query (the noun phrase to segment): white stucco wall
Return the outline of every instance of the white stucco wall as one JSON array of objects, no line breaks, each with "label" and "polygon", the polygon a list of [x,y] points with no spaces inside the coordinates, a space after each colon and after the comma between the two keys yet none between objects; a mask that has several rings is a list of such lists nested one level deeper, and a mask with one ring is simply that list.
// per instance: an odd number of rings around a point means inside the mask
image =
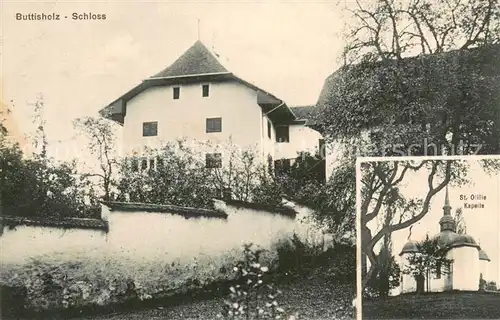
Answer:
[{"label": "white stucco wall", "polygon": [[3,233],[0,237],[0,260],[2,264],[22,264],[29,261],[31,257],[50,255],[56,252],[62,253],[67,260],[71,260],[75,253],[85,250],[91,251],[96,250],[100,250],[107,244],[107,234],[103,231],[79,229],[63,229],[47,227],[23,226],[18,226],[12,229],[4,225]]},{"label": "white stucco wall", "polygon": [[[318,140],[322,137],[319,133],[302,125],[290,125],[290,143],[276,143],[275,126],[269,121],[269,117],[263,113],[262,109],[257,103],[257,92],[237,82],[216,82],[205,83],[180,85],[180,99],[173,99],[173,86],[165,86],[149,88],[127,102],[126,111],[123,128],[123,144],[120,148],[123,154],[140,153],[147,147],[154,149],[166,143],[181,139],[189,141],[195,140],[212,145],[222,145],[226,146],[230,143],[241,149],[253,149],[263,163],[267,163],[268,155],[274,160],[284,157],[294,159],[299,151],[314,151],[318,146]],[[206,119],[222,117],[222,133],[206,133]],[[153,137],[142,137],[142,123],[158,121],[158,135]],[[210,92],[208,97],[202,97],[202,84],[210,84]],[[198,149],[199,153],[216,152],[209,147]],[[268,120],[271,126],[271,137],[268,136]]]},{"label": "white stucco wall", "polygon": [[477,291],[479,288],[480,268],[479,259],[479,251],[473,247],[459,247],[451,250],[453,259],[453,290],[466,290]]},{"label": "white stucco wall", "polygon": [[318,150],[319,145],[319,141],[322,137],[320,133],[312,129],[300,124],[289,125],[289,142],[276,142],[276,139],[273,140],[275,145],[275,151],[276,159],[292,159],[297,157],[299,152],[309,152],[314,155]]},{"label": "white stucco wall", "polygon": [[109,220],[109,232],[83,230],[77,229],[64,230],[55,228],[19,226],[12,230],[6,227],[0,239],[1,259],[2,264],[23,264],[33,258],[42,256],[70,261],[78,254],[84,252],[95,257],[113,257],[117,261],[125,261],[139,265],[144,263],[153,264],[184,260],[188,261],[201,256],[216,257],[233,250],[241,250],[243,243],[252,243],[266,249],[271,249],[278,240],[288,238],[295,232],[305,241],[322,241],[322,233],[311,226],[300,222],[301,218],[307,215],[307,210],[302,212],[295,220],[276,214],[248,209],[239,209],[228,207],[228,220],[209,218],[186,219],[182,216],[165,213],[131,212],[110,211],[103,205],[103,217]]},{"label": "white stucco wall", "polygon": [[[172,86],[166,86],[150,88],[128,101],[124,123],[124,152],[129,153],[134,150],[140,151],[144,145],[152,147],[158,146],[166,142],[184,138],[210,142],[215,144],[230,141],[244,148],[261,142],[261,108],[257,104],[257,93],[247,87],[235,82],[221,82],[219,83],[210,83],[210,92],[209,97],[202,97],[202,84],[188,84],[180,86],[180,99],[173,99]],[[206,118],[222,117],[222,133],[206,133]],[[152,137],[142,137],[142,123],[150,121],[158,121],[158,136]]]},{"label": "white stucco wall", "polygon": [[[458,247],[450,250],[447,255],[447,259],[453,260],[452,268],[452,272],[447,274],[442,274],[439,279],[434,275],[430,275],[429,288],[427,288],[427,282],[425,289],[431,292],[440,292],[448,290],[477,291],[479,288],[480,271],[488,267],[480,261],[477,248],[471,247]],[[416,292],[416,282],[413,276],[409,275],[402,275],[403,280],[399,288],[395,292],[395,294],[412,292]],[[405,257],[407,255],[403,255],[399,261],[400,265],[403,266],[407,261]]]}]

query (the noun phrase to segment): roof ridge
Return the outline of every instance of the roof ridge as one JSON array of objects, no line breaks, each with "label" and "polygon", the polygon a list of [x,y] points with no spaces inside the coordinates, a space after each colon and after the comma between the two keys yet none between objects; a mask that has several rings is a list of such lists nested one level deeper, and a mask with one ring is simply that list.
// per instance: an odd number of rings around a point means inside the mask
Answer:
[{"label": "roof ridge", "polygon": [[230,73],[217,57],[218,54],[209,49],[201,40],[198,40],[186,50],[170,65],[158,73],[148,78],[167,78],[182,77],[194,75],[198,75],[220,73]]}]

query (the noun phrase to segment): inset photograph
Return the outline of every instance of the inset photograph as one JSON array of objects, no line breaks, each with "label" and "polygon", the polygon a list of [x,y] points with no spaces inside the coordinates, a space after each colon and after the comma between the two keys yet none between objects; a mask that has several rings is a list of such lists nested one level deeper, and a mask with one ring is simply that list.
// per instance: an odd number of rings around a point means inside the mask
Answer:
[{"label": "inset photograph", "polygon": [[500,156],[486,157],[466,156],[462,157],[413,157],[403,161],[390,158],[359,158],[357,165],[357,192],[358,267],[358,319],[500,319]]}]

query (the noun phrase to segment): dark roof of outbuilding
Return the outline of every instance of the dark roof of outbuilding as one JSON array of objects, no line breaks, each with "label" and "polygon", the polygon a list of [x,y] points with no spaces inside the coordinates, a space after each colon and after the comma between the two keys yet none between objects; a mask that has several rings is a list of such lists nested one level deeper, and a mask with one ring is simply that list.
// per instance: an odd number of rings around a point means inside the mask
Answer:
[{"label": "dark roof of outbuilding", "polygon": [[174,77],[194,75],[221,73],[228,73],[228,70],[224,67],[201,41],[197,41],[187,50],[172,64],[160,72],[149,78]]},{"label": "dark roof of outbuilding", "polygon": [[7,226],[14,227],[22,225],[29,226],[52,227],[56,228],[71,229],[89,229],[102,230],[107,232],[109,229],[108,223],[106,221],[99,219],[71,218],[33,218],[13,216],[0,216],[0,223]]},{"label": "dark roof of outbuilding", "polygon": [[299,120],[307,120],[311,114],[314,110],[315,105],[308,105],[306,106],[295,106],[291,107],[291,109]]}]

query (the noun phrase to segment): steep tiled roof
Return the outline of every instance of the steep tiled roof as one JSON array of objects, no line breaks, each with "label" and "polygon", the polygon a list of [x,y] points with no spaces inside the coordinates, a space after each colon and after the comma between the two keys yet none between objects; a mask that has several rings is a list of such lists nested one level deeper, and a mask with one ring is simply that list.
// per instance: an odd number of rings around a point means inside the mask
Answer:
[{"label": "steep tiled roof", "polygon": [[174,77],[205,74],[228,73],[228,71],[206,47],[201,41],[197,41],[171,65],[150,78],[170,77]]},{"label": "steep tiled roof", "polygon": [[107,222],[103,220],[99,219],[70,218],[56,219],[58,218],[32,218],[13,216],[0,216],[0,223],[7,226],[14,227],[22,225],[27,226],[32,226],[49,227],[67,229],[93,229],[107,231],[109,227]]},{"label": "steep tiled roof", "polygon": [[127,101],[128,101],[150,87],[163,86],[212,81],[216,82],[235,81],[257,92],[257,103],[266,114],[272,110],[268,115],[273,123],[290,123],[296,120],[295,116],[285,102],[272,94],[250,82],[243,80],[227,70],[218,60],[215,54],[210,51],[202,42],[197,41],[170,66],[155,75],[144,80],[139,84],[121,96],[104,108],[100,110],[100,114],[119,123],[123,124],[126,113]]}]

